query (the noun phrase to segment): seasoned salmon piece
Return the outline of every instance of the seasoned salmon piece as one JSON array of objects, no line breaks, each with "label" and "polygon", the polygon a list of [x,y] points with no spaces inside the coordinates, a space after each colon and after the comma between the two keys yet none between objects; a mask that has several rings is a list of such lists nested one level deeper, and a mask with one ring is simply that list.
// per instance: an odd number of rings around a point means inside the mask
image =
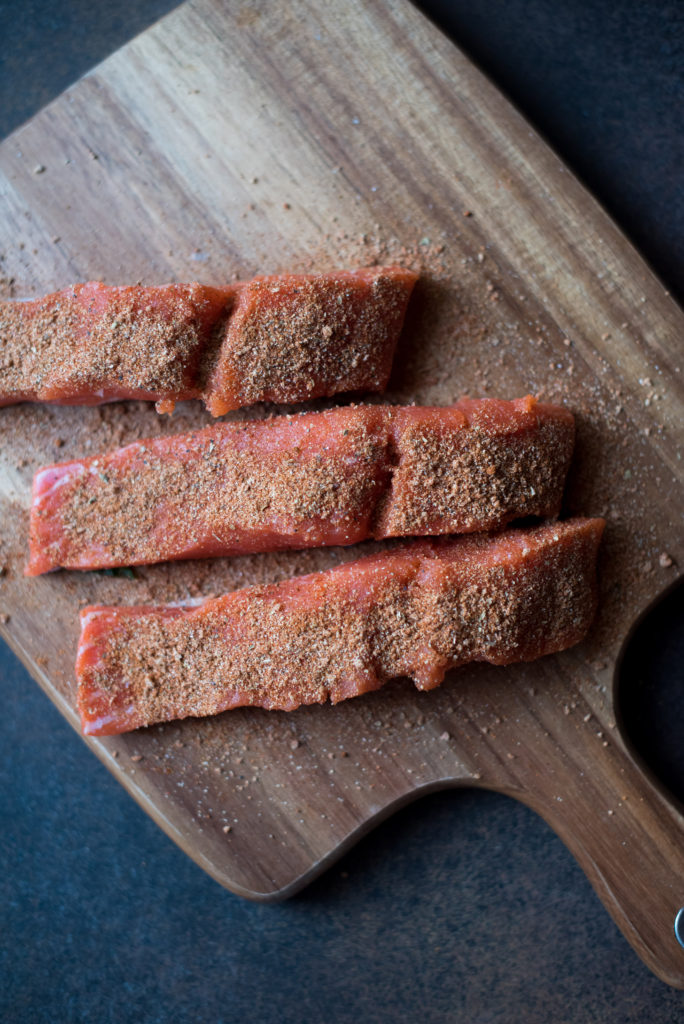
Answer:
[{"label": "seasoned salmon piece", "polygon": [[558,515],[574,437],[574,419],[568,411],[527,398],[508,402],[494,399],[464,400],[449,408],[354,406],[259,421],[215,425],[197,433],[137,442],[112,453],[47,467],[36,474],[31,511],[29,576],[62,567],[76,569],[108,568],[183,558],[224,556],[279,549],[352,544],[370,538],[482,531],[501,527],[517,517]]},{"label": "seasoned salmon piece", "polygon": [[0,406],[25,401],[92,404],[120,399],[156,400],[159,412],[171,412],[176,401],[203,397],[213,415],[262,401],[294,402],[350,390],[380,391],[386,386],[405,311],[417,274],[395,267],[316,275],[264,277],[218,289],[198,284],[173,284],[157,287],[110,287],[97,282],[80,284],[37,300],[0,302]]},{"label": "seasoned salmon piece", "polygon": [[171,719],[211,715],[243,705],[292,711],[301,705],[339,701],[380,688],[388,679],[406,674],[424,691],[439,686],[449,668],[477,660],[500,665],[529,660],[570,647],[584,637],[594,616],[597,602],[596,556],[605,521],[598,519],[576,519],[533,528],[435,541],[423,540],[319,573],[237,591],[193,607],[86,607],[81,614],[82,629],[77,658],[78,702],[84,734],[111,735]]},{"label": "seasoned salmon piece", "polygon": [[228,322],[216,363],[210,376],[204,396],[207,407],[214,416],[258,402],[290,403],[347,391],[383,391],[387,386],[395,349],[412,289],[418,277],[414,272],[397,267],[342,271],[325,275],[289,275],[255,278],[241,290],[233,315]]},{"label": "seasoned salmon piece", "polygon": [[30,529],[31,558],[26,574],[35,575],[59,567],[87,569],[281,549],[356,543],[370,536],[372,515],[380,493],[387,485],[389,462],[383,407],[368,406],[266,420],[214,425],[194,434],[137,442],[105,456],[66,463],[40,470],[35,477]]},{"label": "seasoned salmon piece", "polygon": [[91,281],[33,301],[0,303],[0,406],[26,400],[73,404],[91,404],[120,399],[156,400],[164,410],[173,407],[173,402],[199,396],[199,366],[218,318],[228,316],[239,288],[213,288],[198,284],[151,287],[111,287]]},{"label": "seasoned salmon piece", "polygon": [[391,409],[390,430],[394,464],[390,490],[380,510],[374,533],[377,538],[483,531],[501,528],[516,518],[559,515],[563,489],[574,446],[574,416],[561,406],[539,403],[531,396],[511,401],[496,399],[462,399],[451,407],[408,407]]}]

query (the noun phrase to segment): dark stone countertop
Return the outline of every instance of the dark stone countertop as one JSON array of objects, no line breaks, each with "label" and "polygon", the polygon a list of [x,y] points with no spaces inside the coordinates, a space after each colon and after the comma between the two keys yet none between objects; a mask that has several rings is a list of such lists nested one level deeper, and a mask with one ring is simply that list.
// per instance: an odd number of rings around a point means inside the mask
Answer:
[{"label": "dark stone countertop", "polygon": [[[4,1022],[96,1022],[102,1024],[254,1021],[277,1024],[464,1021],[468,1024],[677,1022],[684,1020],[684,996],[651,976],[620,935],[565,847],[530,810],[500,795],[459,791],[430,795],[378,828],[300,896],[277,906],[253,905],[223,890],[169,841],[80,742],[4,645],[0,649],[0,689],[5,709],[0,721],[0,1019]],[[684,298],[684,4],[675,2],[568,0],[424,0],[422,5],[504,90],[597,195],[680,300]],[[4,136],[96,63],[175,5],[163,0],[114,0],[111,4],[28,0],[0,4],[0,135]],[[628,730],[647,760],[680,799],[684,799],[684,595],[682,589],[657,610],[636,638],[620,693]]]}]

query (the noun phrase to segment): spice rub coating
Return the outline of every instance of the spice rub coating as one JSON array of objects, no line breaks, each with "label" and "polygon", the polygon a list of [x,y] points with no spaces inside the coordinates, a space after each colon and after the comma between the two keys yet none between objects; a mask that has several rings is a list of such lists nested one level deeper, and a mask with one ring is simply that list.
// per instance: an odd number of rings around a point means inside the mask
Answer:
[{"label": "spice rub coating", "polygon": [[423,691],[440,685],[448,668],[479,660],[501,665],[532,659],[567,648],[583,639],[596,611],[596,556],[605,521],[599,519],[576,519],[527,529],[433,541],[423,540],[329,570],[271,585],[250,587],[206,602],[198,607],[88,607],[81,614],[82,630],[77,659],[78,702],[84,734],[109,735],[172,719],[210,715],[241,706],[288,710],[307,704],[339,701],[377,689],[394,676],[409,675]]},{"label": "spice rub coating", "polygon": [[108,455],[49,467],[36,474],[30,524],[31,559],[26,573],[34,575],[59,567],[91,569],[186,558],[353,543],[366,539],[371,531],[371,517],[389,473],[386,431],[382,429],[383,409],[368,406],[239,423],[214,425],[194,434],[137,442]]},{"label": "spice rub coating", "polygon": [[331,395],[344,391],[383,391],[388,383],[393,357],[409,298],[418,276],[412,271],[397,267],[342,271],[325,275],[288,275],[256,278],[241,289],[234,313],[229,320],[214,369],[210,375],[205,394],[206,406],[214,416],[261,401],[284,403]]},{"label": "spice rub coating", "polygon": [[281,275],[218,288],[197,284],[173,284],[156,287],[110,287],[98,282],[79,284],[36,300],[0,302],[0,406],[25,401],[89,404],[128,398],[157,401],[158,412],[171,412],[176,401],[202,397],[213,415],[261,401],[294,402],[354,389],[382,390],[386,385],[406,308],[417,274],[397,267],[380,268],[306,276]]},{"label": "spice rub coating", "polygon": [[561,407],[539,404],[531,397],[517,400],[464,400],[449,408],[354,406],[259,421],[215,425],[194,434],[137,442],[109,454],[47,467],[36,474],[31,512],[29,576],[62,567],[76,569],[108,568],[183,558],[224,556],[271,550],[354,544],[369,538],[482,531],[499,528],[518,517],[557,515],[574,442],[574,417]]},{"label": "spice rub coating", "polygon": [[111,287],[91,281],[30,302],[0,302],[0,406],[27,400],[73,404],[92,404],[119,399],[145,399],[164,403],[196,397],[199,393],[198,369],[201,355],[208,344],[216,322],[230,313],[238,288],[215,288],[194,284],[153,287]]},{"label": "spice rub coating", "polygon": [[513,401],[497,399],[462,399],[449,408],[411,407],[391,409],[388,416],[394,465],[389,493],[379,509],[374,535],[378,538],[482,531],[500,528],[515,519],[530,516],[552,517],[560,512],[563,489],[574,446],[574,416],[561,406],[539,403],[530,395]]}]

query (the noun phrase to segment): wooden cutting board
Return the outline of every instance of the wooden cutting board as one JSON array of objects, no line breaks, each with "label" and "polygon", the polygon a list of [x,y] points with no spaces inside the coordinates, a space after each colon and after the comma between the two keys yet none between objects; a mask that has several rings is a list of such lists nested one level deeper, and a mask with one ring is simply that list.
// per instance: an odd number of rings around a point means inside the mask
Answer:
[{"label": "wooden cutting board", "polygon": [[[579,437],[564,511],[607,515],[600,614],[588,641],[573,651],[514,668],[469,667],[452,674],[440,690],[421,695],[405,680],[343,706],[307,708],[292,714],[240,709],[211,720],[169,724],[88,745],[171,837],[223,885],[263,901],[290,894],[321,871],[382,817],[429,789],[459,784],[484,786],[515,796],[540,812],[573,851],[623,932],[652,970],[673,985],[684,986],[684,951],[674,937],[674,916],[684,901],[684,817],[628,751],[615,716],[613,678],[622,643],[640,612],[675,578],[682,553],[681,355],[684,316],[616,227],[513,108],[449,41],[404,0],[358,0],[331,8],[318,0],[245,4],[192,0],[100,66],[0,146],[0,271],[6,296],[29,297],[90,277],[113,283],[199,280],[213,284],[255,273],[400,261],[424,270],[400,348],[389,399],[444,404],[465,393],[515,397],[530,392],[567,403],[577,415]],[[22,578],[31,477],[40,464],[104,450],[141,436],[181,431],[207,422],[202,409],[189,403],[166,419],[140,403],[90,409],[22,407],[0,410],[1,612],[11,616],[1,632],[75,728],[73,667],[80,607],[87,603],[178,600],[328,567],[360,554],[358,548],[260,556],[136,569],[134,579],[72,572],[29,580]]]}]

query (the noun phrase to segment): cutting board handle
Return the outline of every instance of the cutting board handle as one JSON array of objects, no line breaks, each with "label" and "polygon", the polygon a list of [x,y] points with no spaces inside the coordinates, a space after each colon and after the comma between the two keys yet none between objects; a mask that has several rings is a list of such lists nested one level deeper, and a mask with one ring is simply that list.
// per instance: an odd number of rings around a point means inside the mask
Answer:
[{"label": "cutting board handle", "polygon": [[563,751],[562,746],[549,741],[524,768],[524,793],[513,793],[538,812],[570,848],[619,928],[645,963],[661,980],[677,988],[684,988],[684,951],[675,932],[675,920],[684,903],[684,815],[669,795],[632,753],[617,728],[606,735],[589,724],[579,730],[573,756]]}]

